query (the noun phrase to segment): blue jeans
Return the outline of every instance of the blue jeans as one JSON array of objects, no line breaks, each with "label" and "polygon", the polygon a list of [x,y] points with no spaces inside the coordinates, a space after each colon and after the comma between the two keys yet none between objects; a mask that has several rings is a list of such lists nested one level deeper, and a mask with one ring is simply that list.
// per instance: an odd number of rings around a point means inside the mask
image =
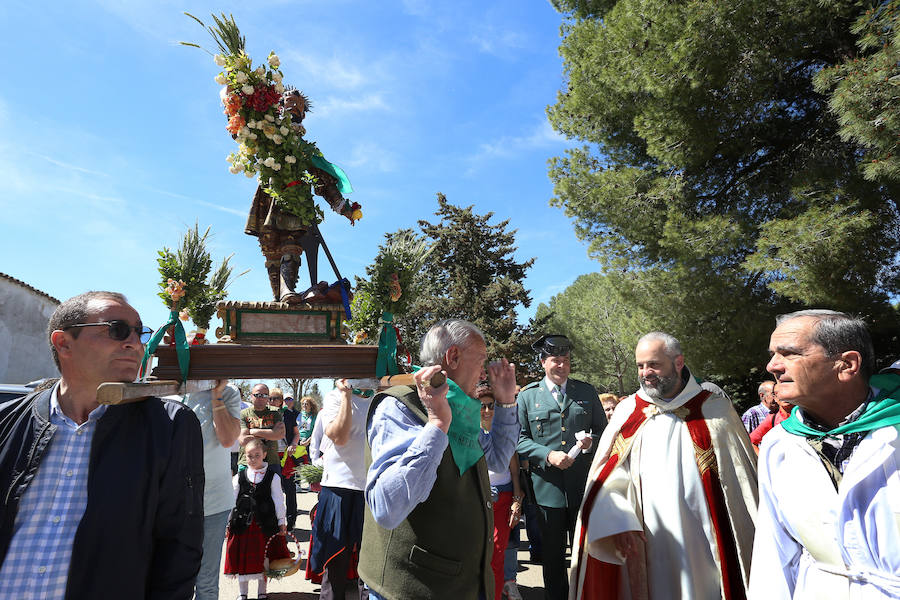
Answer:
[{"label": "blue jeans", "polygon": [[520,532],[521,524],[517,524],[514,528],[511,529],[504,562],[504,581],[515,581],[518,568],[518,552],[520,540]]},{"label": "blue jeans", "polygon": [[211,515],[205,516],[204,525],[203,553],[199,572],[197,576],[195,588],[195,600],[219,600],[219,575],[222,550],[225,537],[225,532],[230,510]]}]

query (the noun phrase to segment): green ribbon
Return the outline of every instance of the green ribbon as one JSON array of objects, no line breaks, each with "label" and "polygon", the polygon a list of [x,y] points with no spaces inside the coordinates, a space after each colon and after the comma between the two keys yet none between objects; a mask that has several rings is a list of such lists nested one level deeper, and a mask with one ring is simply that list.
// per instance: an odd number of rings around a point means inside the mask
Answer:
[{"label": "green ribbon", "polygon": [[[449,387],[447,398],[451,411],[452,418],[448,431],[449,444],[453,458],[461,476],[485,454],[479,440],[481,429],[481,402],[466,395],[457,384],[448,378],[447,382]],[[413,372],[418,371],[422,367],[412,366]]]},{"label": "green ribbon", "polygon": [[781,423],[782,427],[788,432],[795,435],[816,439],[821,439],[851,433],[866,433],[883,427],[900,425],[900,394],[896,394],[900,388],[900,375],[894,374],[879,374],[871,377],[868,384],[880,390],[878,396],[868,404],[861,416],[853,422],[842,425],[825,432],[819,431],[800,421],[797,417],[797,406],[792,411],[790,417]]},{"label": "green ribbon", "polygon": [[179,318],[179,312],[176,310],[171,310],[168,321],[159,329],[154,333],[146,346],[144,355],[141,366],[141,373],[144,374],[146,366],[150,357],[156,350],[163,338],[167,329],[171,326],[174,326],[175,347],[179,366],[182,376],[182,382],[186,382],[188,373],[190,355],[189,346],[187,342],[184,328]]},{"label": "green ribbon", "polygon": [[368,389],[352,388],[352,394],[359,397],[366,398],[372,398],[375,393],[375,389]]},{"label": "green ribbon", "polygon": [[336,165],[328,161],[321,155],[313,155],[310,158],[311,162],[318,168],[328,173],[336,179],[338,190],[343,194],[348,194],[353,192],[349,179],[343,170]]},{"label": "green ribbon", "polygon": [[376,360],[376,377],[379,378],[389,375],[394,375],[399,373],[399,368],[397,364],[397,339],[396,332],[393,325],[393,314],[387,311],[383,311],[380,321],[383,325],[378,340],[378,348]]}]

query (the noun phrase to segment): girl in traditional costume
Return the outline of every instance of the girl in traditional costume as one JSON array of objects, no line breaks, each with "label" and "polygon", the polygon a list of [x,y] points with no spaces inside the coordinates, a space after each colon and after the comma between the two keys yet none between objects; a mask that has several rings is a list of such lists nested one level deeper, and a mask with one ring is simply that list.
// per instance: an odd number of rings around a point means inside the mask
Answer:
[{"label": "girl in traditional costume", "polygon": [[261,439],[252,439],[245,448],[249,468],[241,469],[233,479],[235,502],[226,534],[226,555],[224,571],[226,576],[239,579],[239,600],[247,600],[249,581],[258,580],[258,599],[267,600],[266,560],[291,559],[286,543],[286,508],[279,473],[264,461],[267,449]]}]

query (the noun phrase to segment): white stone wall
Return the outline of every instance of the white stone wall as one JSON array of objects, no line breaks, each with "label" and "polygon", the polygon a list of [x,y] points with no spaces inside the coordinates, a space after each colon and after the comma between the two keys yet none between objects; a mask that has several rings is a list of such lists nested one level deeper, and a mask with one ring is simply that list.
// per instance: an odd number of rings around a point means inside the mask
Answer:
[{"label": "white stone wall", "polygon": [[58,304],[49,298],[23,285],[19,282],[0,276],[0,383],[20,384],[46,377],[59,377],[58,371],[52,359],[46,337],[45,331],[49,318]]}]

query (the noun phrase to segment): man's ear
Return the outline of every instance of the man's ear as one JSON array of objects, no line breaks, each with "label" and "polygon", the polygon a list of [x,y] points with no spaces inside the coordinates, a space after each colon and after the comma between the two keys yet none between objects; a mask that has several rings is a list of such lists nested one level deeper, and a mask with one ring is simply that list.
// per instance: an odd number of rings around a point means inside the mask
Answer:
[{"label": "man's ear", "polygon": [[861,355],[858,351],[852,350],[841,353],[836,360],[836,366],[838,374],[838,379],[843,382],[847,382],[860,375],[862,359]]},{"label": "man's ear", "polygon": [[459,346],[453,345],[445,352],[445,359],[446,367],[450,369],[455,369],[458,367],[461,354]]},{"label": "man's ear", "polygon": [[50,336],[50,343],[56,350],[58,356],[68,356],[71,352],[71,346],[74,339],[71,335],[65,331],[59,330],[54,330]]},{"label": "man's ear", "polygon": [[679,355],[675,358],[674,362],[677,372],[681,372],[684,366],[684,359],[683,355]]}]

